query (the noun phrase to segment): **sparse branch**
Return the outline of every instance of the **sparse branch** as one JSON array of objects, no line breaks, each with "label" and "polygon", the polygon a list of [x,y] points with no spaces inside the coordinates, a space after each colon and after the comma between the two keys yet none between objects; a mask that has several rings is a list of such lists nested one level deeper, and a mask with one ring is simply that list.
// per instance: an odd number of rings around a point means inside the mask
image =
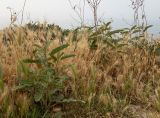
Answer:
[{"label": "sparse branch", "polygon": [[10,14],[10,26],[14,24],[17,20],[17,16],[16,12],[13,11],[12,8],[8,7],[6,8],[9,10]]},{"label": "sparse branch", "polygon": [[22,13],[21,24],[23,23],[24,11],[26,3],[27,0],[24,0],[24,4],[22,9]]},{"label": "sparse branch", "polygon": [[83,2],[82,4],[82,0],[78,0],[80,1],[75,5],[72,4],[71,0],[68,0],[71,7],[74,11],[80,20],[81,26],[82,28],[84,25],[84,21],[85,7],[85,0],[83,0]]},{"label": "sparse branch", "polygon": [[134,11],[134,19],[135,25],[147,25],[147,20],[145,12],[145,8],[144,3],[145,0],[130,0],[132,4],[132,7]]},{"label": "sparse branch", "polygon": [[85,0],[89,3],[88,4],[91,8],[93,12],[94,22],[95,29],[97,30],[98,22],[98,12],[97,14],[98,7],[102,0]]}]

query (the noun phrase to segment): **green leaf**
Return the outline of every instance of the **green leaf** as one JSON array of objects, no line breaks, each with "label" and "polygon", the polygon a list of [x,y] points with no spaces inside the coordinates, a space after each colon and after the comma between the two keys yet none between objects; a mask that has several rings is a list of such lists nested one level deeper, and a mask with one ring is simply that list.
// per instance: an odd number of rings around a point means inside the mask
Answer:
[{"label": "green leaf", "polygon": [[52,42],[47,40],[44,45],[44,49],[47,49],[51,43]]},{"label": "green leaf", "polygon": [[24,79],[26,80],[21,80],[20,83],[20,85],[16,86],[13,90],[17,91],[18,90],[24,89],[25,88],[32,87],[34,85],[34,81],[32,80]]},{"label": "green leaf", "polygon": [[116,30],[109,32],[109,35],[111,35],[122,32],[123,30],[121,28],[120,30]]},{"label": "green leaf", "polygon": [[4,88],[4,84],[3,80],[0,79],[0,89],[3,89]]},{"label": "green leaf", "polygon": [[135,25],[131,27],[131,31],[135,29],[137,26]]},{"label": "green leaf", "polygon": [[112,23],[110,22],[106,23],[105,22],[105,27],[107,27]]},{"label": "green leaf", "polygon": [[148,25],[150,26],[146,26],[143,31],[144,32],[145,32],[150,28],[154,26],[152,25]]},{"label": "green leaf", "polygon": [[37,86],[35,90],[34,97],[35,102],[39,102],[43,97],[44,95],[44,91],[43,87]]},{"label": "green leaf", "polygon": [[61,60],[73,57],[75,57],[75,55],[73,54],[67,54],[63,56],[62,55]]},{"label": "green leaf", "polygon": [[50,56],[52,57],[48,58],[48,61],[54,59],[52,60],[57,61],[58,60],[56,56]]},{"label": "green leaf", "polygon": [[125,34],[129,33],[129,31],[125,30],[120,33]]},{"label": "green leaf", "polygon": [[26,75],[28,75],[30,71],[28,67],[25,63],[21,62],[20,63],[20,68],[22,72]]},{"label": "green leaf", "polygon": [[24,85],[18,85],[20,86],[16,86],[13,90],[15,91],[24,89],[26,86]]},{"label": "green leaf", "polygon": [[26,80],[21,80],[20,84],[25,86],[29,87],[34,85],[34,81],[33,80],[25,79]]},{"label": "green leaf", "polygon": [[39,102],[43,97],[45,93],[45,90],[43,86],[39,83],[37,83],[35,87],[34,98],[35,102]]},{"label": "green leaf", "polygon": [[156,47],[155,54],[158,56],[160,56],[160,47],[158,47],[157,49]]},{"label": "green leaf", "polygon": [[133,40],[137,40],[144,37],[143,35],[139,35],[141,36],[136,36],[130,39]]},{"label": "green leaf", "polygon": [[38,60],[26,59],[22,61],[25,63],[38,63],[38,64],[42,61]]},{"label": "green leaf", "polygon": [[135,29],[132,33],[134,34],[135,33],[141,32],[141,30],[139,29]]},{"label": "green leaf", "polygon": [[108,44],[110,46],[114,48],[115,48],[115,46],[111,41],[106,39],[104,42]]},{"label": "green leaf", "polygon": [[57,53],[61,51],[69,46],[68,44],[63,44],[65,45],[62,45],[56,48],[51,51],[50,56],[53,56]]}]

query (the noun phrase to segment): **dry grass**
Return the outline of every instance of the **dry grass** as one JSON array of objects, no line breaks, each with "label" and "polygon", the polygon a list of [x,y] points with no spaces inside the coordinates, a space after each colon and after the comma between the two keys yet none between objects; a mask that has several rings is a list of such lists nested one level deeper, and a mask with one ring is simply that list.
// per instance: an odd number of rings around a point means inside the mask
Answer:
[{"label": "dry grass", "polygon": [[[100,45],[96,51],[91,51],[89,48],[87,38],[88,40],[88,33],[83,34],[79,42],[75,51],[75,44],[71,41],[72,33],[66,38],[66,42],[70,44],[69,48],[67,48],[64,52],[77,55],[76,57],[65,60],[60,64],[57,69],[62,70],[68,74],[72,78],[66,87],[66,95],[68,90],[70,90],[70,94],[73,98],[82,100],[86,102],[86,104],[81,106],[77,105],[71,105],[69,109],[72,109],[71,112],[67,111],[68,117],[75,117],[106,118],[159,118],[160,104],[160,68],[158,64],[157,56],[153,53],[149,53],[148,48],[141,48],[134,46],[127,42],[129,39],[124,39],[121,43],[125,42],[127,45],[120,48],[114,48],[100,44]],[[13,93],[12,90],[16,83],[16,78],[18,74],[18,64],[20,60],[33,56],[34,44],[38,44],[42,45],[45,39],[51,39],[51,31],[47,32],[41,30],[33,31],[25,27],[14,27],[13,29],[9,28],[4,29],[3,32],[0,32],[0,63],[2,64],[4,73],[3,79],[5,82],[5,86],[4,90],[0,91],[0,112],[2,111],[6,113],[5,117],[8,118],[14,115],[15,110],[14,103],[18,104],[21,112],[21,116],[28,112],[29,106],[31,107],[30,100],[29,96],[25,95],[26,94]],[[57,39],[52,42],[48,50],[50,50],[60,45],[58,38],[62,34],[57,31]],[[69,68],[64,68],[63,65],[68,64]],[[158,39],[155,43],[155,47],[159,44]],[[4,108],[3,105],[8,103],[8,107]],[[9,42],[4,41],[4,39],[8,41],[9,39]]]}]

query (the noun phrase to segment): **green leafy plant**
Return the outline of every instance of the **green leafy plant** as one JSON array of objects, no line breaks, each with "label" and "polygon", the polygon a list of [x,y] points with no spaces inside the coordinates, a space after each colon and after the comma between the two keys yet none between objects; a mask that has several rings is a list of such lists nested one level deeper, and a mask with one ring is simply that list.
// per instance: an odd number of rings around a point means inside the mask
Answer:
[{"label": "green leafy plant", "polygon": [[109,45],[107,46],[112,46],[110,47],[115,48],[118,43],[118,40],[119,42],[122,38],[120,34],[124,31],[124,29],[120,29],[112,30],[110,24],[111,26],[111,22],[107,22],[109,23],[104,23],[103,25],[99,26],[97,30],[95,32],[92,28],[90,29],[89,30],[90,34],[89,32],[89,40],[90,48],[93,49],[97,49],[98,43],[100,43],[100,42]]},{"label": "green leafy plant", "polygon": [[[66,44],[65,44],[53,49],[51,52],[47,52],[50,42],[47,41],[44,45],[45,46],[34,45],[37,47],[34,53],[35,53],[34,59],[26,59],[20,62],[20,69],[23,74],[20,75],[18,79],[19,81],[19,85],[14,89],[18,91],[23,91],[28,93],[33,99],[33,100],[36,104],[40,104],[41,108],[40,106],[41,111],[43,109],[47,110],[52,108],[53,110],[56,105],[66,103],[64,102],[74,102],[77,100],[71,99],[68,100],[70,101],[66,101],[69,99],[65,98],[64,92],[65,84],[69,78],[67,75],[62,72],[58,72],[57,66],[59,63],[61,61],[68,58],[76,56],[72,54],[64,54],[63,50],[67,48],[70,45]],[[34,64],[38,67],[34,70],[30,68],[29,68],[28,64]]]}]

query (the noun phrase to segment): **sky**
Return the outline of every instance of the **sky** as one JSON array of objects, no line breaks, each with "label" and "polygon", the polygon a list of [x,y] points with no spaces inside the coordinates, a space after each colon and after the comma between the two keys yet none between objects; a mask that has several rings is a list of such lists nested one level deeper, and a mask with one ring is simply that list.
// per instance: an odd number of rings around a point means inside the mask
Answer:
[{"label": "sky", "polygon": [[[65,28],[70,28],[79,25],[78,21],[77,23],[78,18],[68,2],[68,0],[27,0],[24,15],[25,22],[34,21],[46,21],[50,23],[54,23],[59,25]],[[128,0],[102,0],[98,10],[98,14],[99,18],[103,21],[108,21],[113,20],[113,27],[126,27],[133,23],[133,11],[130,5],[132,1]],[[160,0],[145,0],[145,8],[147,19],[149,24],[153,24],[154,26],[152,29],[152,33],[156,33],[160,32],[160,18],[159,20],[160,14]],[[0,0],[0,28],[7,27],[10,23],[10,15],[9,11],[6,7],[11,7],[14,11],[18,13],[22,10],[24,0]],[[85,23],[90,24],[92,24],[92,13],[90,8],[86,3],[85,14]],[[80,0],[71,0],[74,6]],[[17,24],[20,23],[21,17],[21,15],[19,15]]]}]

